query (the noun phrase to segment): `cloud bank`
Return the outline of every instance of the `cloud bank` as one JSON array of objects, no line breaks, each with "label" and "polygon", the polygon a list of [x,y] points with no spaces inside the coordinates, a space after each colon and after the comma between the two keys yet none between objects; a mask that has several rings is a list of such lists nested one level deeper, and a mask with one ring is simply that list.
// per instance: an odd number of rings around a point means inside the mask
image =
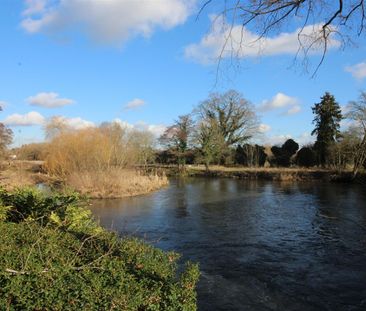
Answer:
[{"label": "cloud bank", "polygon": [[52,35],[74,29],[87,34],[88,36],[101,43],[116,44],[122,44],[131,37],[137,36],[150,37],[157,28],[167,30],[184,23],[193,10],[194,6],[195,0],[147,0],[143,1],[135,0],[37,0],[26,0],[21,26],[27,33],[44,33]]},{"label": "cloud bank", "polygon": [[155,137],[157,137],[161,136],[166,129],[166,126],[162,124],[149,124],[143,121],[140,121],[134,124],[129,123],[120,119],[114,119],[113,122],[115,122],[122,126],[124,128],[131,130],[139,130],[148,131],[152,133]]},{"label": "cloud bank", "polygon": [[26,100],[30,105],[34,106],[38,106],[46,108],[55,108],[64,106],[69,105],[75,102],[74,100],[65,98],[60,98],[58,93],[50,92],[44,92],[34,95],[36,96],[31,96],[26,99]]},{"label": "cloud bank", "polygon": [[68,118],[63,116],[59,116],[55,117],[59,122],[64,124],[69,128],[77,130],[84,129],[90,127],[94,127],[95,125],[93,122],[85,120],[79,117],[72,118]]},{"label": "cloud bank", "polygon": [[366,76],[366,62],[363,62],[350,66],[345,67],[345,71],[351,73],[354,78],[358,80],[363,80]]},{"label": "cloud bank", "polygon": [[292,115],[300,112],[301,111],[301,107],[298,99],[294,97],[289,96],[283,93],[279,92],[274,97],[269,100],[264,100],[259,107],[259,111],[264,112],[266,112],[281,109],[281,110],[286,109],[282,114],[283,115]]},{"label": "cloud bank", "polygon": [[[185,49],[185,54],[186,58],[191,59],[199,63],[207,65],[217,61],[220,58],[236,57],[239,58],[251,58],[261,56],[290,55],[296,55],[299,51],[300,44],[299,38],[304,46],[311,43],[315,38],[319,36],[321,26],[316,24],[307,26],[302,29],[297,29],[290,33],[284,32],[272,37],[261,36],[240,25],[231,26],[221,17],[212,16],[211,18],[213,25],[210,32],[205,35],[199,42],[188,45]],[[319,41],[319,44],[314,44],[308,53],[317,53],[322,52],[323,46]],[[340,42],[331,37],[329,40],[327,48],[329,49],[340,46]]]},{"label": "cloud bank", "polygon": [[134,99],[127,103],[124,107],[126,110],[132,110],[145,105],[146,104],[144,100],[137,98]]},{"label": "cloud bank", "polygon": [[42,125],[45,121],[45,119],[40,113],[33,111],[30,112],[25,114],[13,114],[8,116],[3,122],[5,124],[11,126],[25,126]]}]

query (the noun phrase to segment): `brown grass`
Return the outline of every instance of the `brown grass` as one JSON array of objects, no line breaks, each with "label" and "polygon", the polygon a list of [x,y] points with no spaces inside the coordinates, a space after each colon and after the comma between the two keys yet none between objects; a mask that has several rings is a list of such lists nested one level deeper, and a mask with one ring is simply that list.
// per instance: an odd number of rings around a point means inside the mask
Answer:
[{"label": "brown grass", "polygon": [[4,188],[9,190],[23,186],[33,186],[48,179],[48,176],[42,173],[42,161],[4,161],[0,163],[0,186],[4,187]]},{"label": "brown grass", "polygon": [[196,165],[192,166],[189,166],[187,172],[189,176],[225,177],[229,178],[250,179],[258,179],[282,181],[312,180],[318,179],[327,180],[350,181],[351,171],[347,170],[340,171],[331,169],[326,169],[314,167],[315,168],[307,168],[297,167],[285,168],[281,167],[277,168],[261,167],[234,167],[214,166],[210,166],[210,171],[206,171],[204,166]]},{"label": "brown grass", "polygon": [[66,180],[67,185],[82,193],[94,198],[117,198],[145,194],[159,189],[169,184],[167,177],[164,175],[160,176],[156,175],[144,175],[133,170],[116,168],[112,169],[92,172],[88,171],[77,173],[73,173],[68,176]]},{"label": "brown grass", "polygon": [[[316,167],[309,168],[301,167],[288,167],[290,168],[282,167],[250,167],[238,166],[228,167],[217,165],[213,165],[209,167],[210,171],[225,172],[256,172],[279,173],[285,173],[308,172],[328,172],[334,170],[320,168]],[[191,165],[187,167],[190,170],[204,171],[206,169],[204,165]]]}]

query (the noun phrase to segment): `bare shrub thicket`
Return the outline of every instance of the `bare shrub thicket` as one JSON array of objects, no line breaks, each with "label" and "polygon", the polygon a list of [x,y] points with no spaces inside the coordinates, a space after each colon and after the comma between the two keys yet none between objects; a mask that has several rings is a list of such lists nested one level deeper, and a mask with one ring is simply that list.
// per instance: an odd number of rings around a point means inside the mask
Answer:
[{"label": "bare shrub thicket", "polygon": [[45,162],[45,169],[51,174],[63,179],[70,186],[81,192],[86,193],[94,197],[117,197],[145,193],[159,188],[168,182],[165,176],[155,176],[141,174],[132,168],[136,166],[145,165],[152,161],[154,138],[150,132],[125,128],[117,123],[104,123],[99,127],[93,127],[77,130],[65,129],[56,134],[48,144],[47,156]]},{"label": "bare shrub thicket", "polygon": [[93,171],[102,171],[113,168],[124,168],[131,167],[138,164],[146,164],[150,159],[153,153],[153,138],[150,133],[141,131],[125,129],[115,122],[107,125],[104,124],[100,127],[92,127],[79,130],[62,131],[49,142],[45,166],[48,172],[57,176],[64,177],[74,172]]},{"label": "bare shrub thicket", "polygon": [[45,143],[30,143],[32,144],[27,144],[23,145],[15,150],[14,150],[17,156],[17,159],[20,160],[36,161],[40,161],[44,160],[47,154],[47,144]]}]

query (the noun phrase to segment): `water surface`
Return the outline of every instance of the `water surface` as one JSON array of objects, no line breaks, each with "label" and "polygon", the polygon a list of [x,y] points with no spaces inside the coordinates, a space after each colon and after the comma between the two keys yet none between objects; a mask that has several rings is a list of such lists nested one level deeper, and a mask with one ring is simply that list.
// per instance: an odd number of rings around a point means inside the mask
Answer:
[{"label": "water surface", "polygon": [[121,233],[142,237],[154,245],[166,250],[175,250],[183,254],[183,259],[199,262],[202,274],[198,287],[198,305],[200,310],[366,310],[366,190],[364,186],[315,182],[287,183],[248,181],[229,179],[190,179],[186,180],[173,180],[168,188],[145,196],[115,200],[103,200],[95,202],[92,209],[103,226]]}]

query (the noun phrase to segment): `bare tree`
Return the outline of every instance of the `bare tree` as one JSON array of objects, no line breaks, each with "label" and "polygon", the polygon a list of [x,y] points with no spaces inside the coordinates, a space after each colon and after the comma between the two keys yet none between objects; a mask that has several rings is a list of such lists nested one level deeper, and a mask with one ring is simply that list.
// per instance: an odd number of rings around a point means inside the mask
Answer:
[{"label": "bare tree", "polygon": [[[351,0],[347,1],[339,0],[204,0],[200,12],[212,6],[217,13],[214,23],[220,18],[224,22],[225,36],[219,59],[219,63],[223,55],[229,50],[232,58],[239,57],[247,45],[254,42],[246,42],[245,33],[246,29],[254,30],[257,36],[254,40],[259,41],[266,37],[283,30],[287,30],[289,25],[296,27],[298,38],[298,54],[302,54],[304,63],[307,63],[307,55],[315,49],[320,50],[322,54],[313,75],[322,63],[330,46],[335,38],[343,46],[364,33],[365,23],[365,5],[364,0]],[[238,24],[241,29],[241,35],[234,34]]]},{"label": "bare tree", "polygon": [[231,90],[223,94],[216,93],[210,94],[208,99],[200,103],[193,113],[196,118],[196,142],[203,156],[207,170],[209,165],[213,160],[224,163],[231,148],[249,140],[256,132],[258,128],[258,121],[253,107],[241,94],[233,90]]},{"label": "bare tree", "polygon": [[43,128],[45,133],[45,136],[47,140],[51,140],[57,136],[71,129],[69,127],[66,123],[64,118],[60,116],[52,116],[54,117],[49,118]]},{"label": "bare tree", "polygon": [[[12,142],[13,134],[12,130],[7,127],[2,123],[0,123],[0,156],[4,156],[3,155],[6,149]],[[2,111],[2,107],[0,105],[0,111]]]},{"label": "bare tree", "polygon": [[204,101],[196,108],[195,112],[200,120],[206,120],[208,124],[215,124],[227,147],[231,147],[249,140],[256,132],[258,128],[258,121],[253,107],[241,94],[234,90],[231,90],[223,94],[214,93],[210,95],[208,99]]},{"label": "bare tree", "polygon": [[160,143],[165,146],[175,154],[178,160],[178,166],[184,167],[186,160],[186,154],[188,150],[193,129],[193,122],[190,114],[186,114],[188,115],[183,115],[178,117],[174,124],[168,127],[159,139]]},{"label": "bare tree", "polygon": [[356,176],[359,170],[366,161],[366,92],[361,92],[361,94],[358,101],[353,101],[349,103],[348,107],[349,111],[346,116],[347,118],[352,120],[353,124],[352,126],[354,131],[356,132],[359,139],[357,146],[355,149],[353,174]]}]

